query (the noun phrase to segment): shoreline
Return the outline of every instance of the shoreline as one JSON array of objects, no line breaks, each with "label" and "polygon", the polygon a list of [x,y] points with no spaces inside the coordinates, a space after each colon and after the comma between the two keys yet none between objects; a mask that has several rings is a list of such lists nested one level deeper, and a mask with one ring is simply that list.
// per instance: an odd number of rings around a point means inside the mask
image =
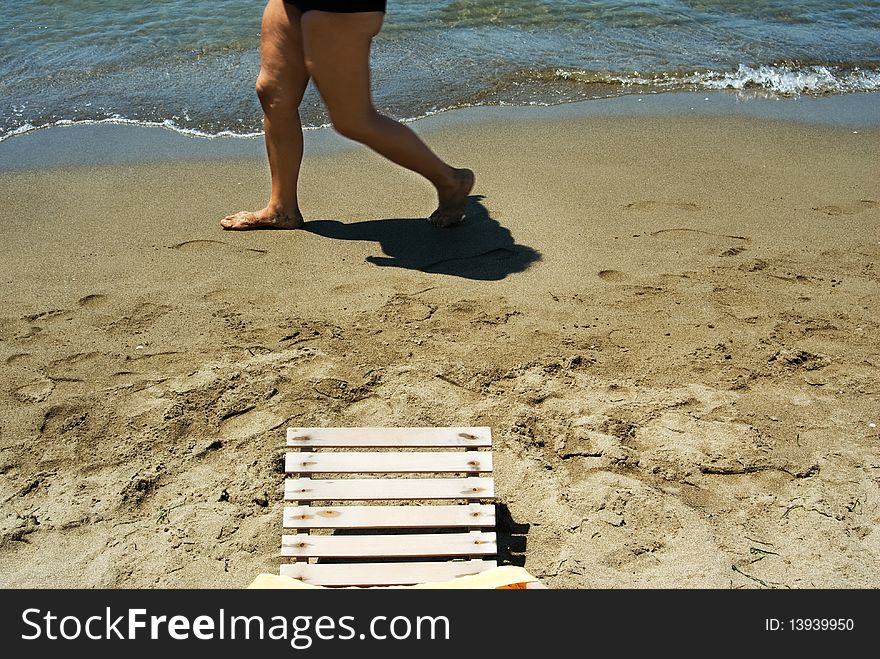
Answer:
[{"label": "shoreline", "polygon": [[[880,92],[866,92],[820,97],[802,96],[793,98],[765,97],[756,94],[721,90],[705,92],[677,91],[627,95],[548,106],[484,106],[455,109],[405,122],[417,132],[429,134],[438,130],[490,121],[536,122],[572,119],[675,115],[692,116],[748,117],[758,120],[773,120],[867,130],[880,128]],[[0,171],[78,166],[228,159],[265,159],[263,137],[192,136],[164,127],[98,122],[41,128],[0,141]],[[333,153],[362,147],[339,136],[328,126],[304,130],[306,156]]]},{"label": "shoreline", "polygon": [[[435,203],[428,184],[361,147],[321,151],[310,141],[300,198],[309,220],[304,231],[222,232],[216,222],[225,213],[265,201],[269,181],[263,156],[94,164],[4,171],[2,190],[7,216],[0,269],[5,294],[0,304],[0,498],[0,585],[7,587],[244,587],[260,572],[277,572],[282,507],[279,462],[286,426],[491,426],[497,499],[524,531],[524,567],[552,588],[874,587],[880,580],[880,531],[876,529],[880,359],[877,343],[880,130],[851,125],[833,98],[771,107],[813,109],[839,126],[738,114],[656,112],[656,98],[608,104],[636,108],[629,115],[581,116],[582,108],[558,107],[556,120],[510,120],[536,114],[526,109],[453,113],[416,127],[445,159],[472,166],[478,176],[465,226],[442,232],[423,221]],[[38,151],[37,133],[0,144],[0,153]],[[132,150],[149,146],[154,136],[122,126]],[[80,143],[83,160],[99,151]]]}]

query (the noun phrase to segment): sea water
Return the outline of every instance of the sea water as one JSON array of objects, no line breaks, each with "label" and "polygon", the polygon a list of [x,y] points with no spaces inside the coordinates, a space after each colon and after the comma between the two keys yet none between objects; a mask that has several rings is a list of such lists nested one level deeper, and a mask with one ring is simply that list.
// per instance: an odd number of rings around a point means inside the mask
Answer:
[{"label": "sea water", "polygon": [[[389,0],[384,26],[372,49],[373,96],[379,110],[404,121],[459,107],[489,105],[544,105],[617,96],[682,90],[729,89],[741,94],[789,97],[880,91],[880,3],[842,0],[598,0]],[[2,0],[0,14],[0,140],[46,126],[101,121],[163,126],[195,135],[259,135],[263,116],[253,88],[259,68],[259,30],[264,1],[250,0]],[[327,114],[315,89],[310,85],[300,110],[305,126],[327,125]]]}]

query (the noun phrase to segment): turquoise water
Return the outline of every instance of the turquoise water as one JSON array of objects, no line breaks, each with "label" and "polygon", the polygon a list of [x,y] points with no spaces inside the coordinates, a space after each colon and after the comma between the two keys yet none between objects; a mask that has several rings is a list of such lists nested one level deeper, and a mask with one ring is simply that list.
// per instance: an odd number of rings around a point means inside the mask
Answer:
[{"label": "turquoise water", "polygon": [[[412,119],[459,106],[551,104],[626,94],[676,90],[729,89],[748,95],[825,95],[880,90],[880,2],[689,0],[624,1],[524,0],[389,0],[387,18],[373,49],[374,95],[378,108],[399,119]],[[236,0],[2,0],[0,14],[0,139],[50,125],[95,121],[164,125],[190,133],[252,135],[261,132],[261,112],[253,90],[257,72],[261,0]],[[307,126],[325,125],[327,118],[315,90],[310,87],[301,110]]]}]

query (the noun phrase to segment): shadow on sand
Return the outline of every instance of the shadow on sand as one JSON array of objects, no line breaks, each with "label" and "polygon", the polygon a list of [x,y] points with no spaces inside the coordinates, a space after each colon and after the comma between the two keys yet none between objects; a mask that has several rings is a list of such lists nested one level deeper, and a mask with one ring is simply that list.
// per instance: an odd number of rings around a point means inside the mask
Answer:
[{"label": "shadow on sand", "polygon": [[530,247],[516,244],[510,232],[491,217],[480,201],[484,197],[475,195],[468,198],[465,223],[449,229],[436,228],[424,219],[391,219],[371,220],[348,224],[333,220],[314,220],[305,223],[303,229],[325,237],[343,240],[371,241],[379,243],[384,256],[369,256],[366,260],[378,266],[394,267],[488,281],[504,279],[507,275],[523,271],[541,258],[540,253]]}]

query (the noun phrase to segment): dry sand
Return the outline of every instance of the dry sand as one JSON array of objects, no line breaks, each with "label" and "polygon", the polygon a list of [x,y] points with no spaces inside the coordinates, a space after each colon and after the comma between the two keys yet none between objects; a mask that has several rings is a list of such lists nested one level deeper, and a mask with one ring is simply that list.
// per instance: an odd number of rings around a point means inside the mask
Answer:
[{"label": "dry sand", "polygon": [[0,322],[0,586],[243,587],[259,573],[277,571],[282,500],[281,456],[285,426],[418,425],[489,425],[495,433],[497,499],[509,509],[512,557],[551,587],[873,587],[880,584],[880,397],[878,319],[880,308],[880,141],[878,133],[745,118],[666,116],[545,121],[485,121],[427,135],[439,154],[479,175],[466,226],[441,232],[420,219],[434,208],[427,184],[363,149],[307,158],[300,189],[309,232],[223,233],[217,218],[264,202],[268,184],[264,160],[66,168],[4,174]]}]

